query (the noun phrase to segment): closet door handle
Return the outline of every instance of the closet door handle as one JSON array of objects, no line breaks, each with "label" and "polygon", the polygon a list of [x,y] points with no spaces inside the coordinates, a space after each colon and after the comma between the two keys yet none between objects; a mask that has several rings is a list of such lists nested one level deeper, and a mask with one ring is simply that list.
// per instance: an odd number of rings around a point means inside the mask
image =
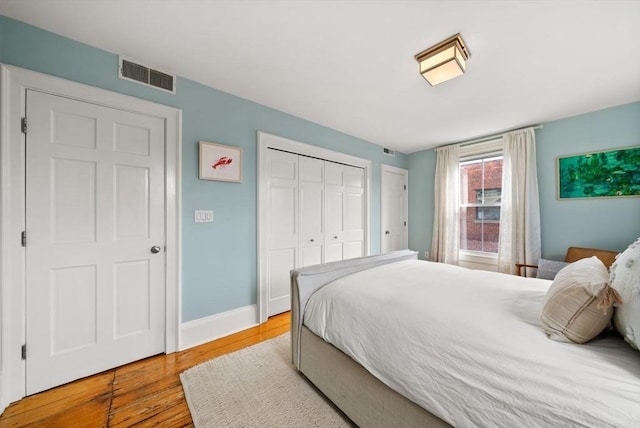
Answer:
[{"label": "closet door handle", "polygon": [[314,242],[314,239],[312,238],[311,237],[310,242]]},{"label": "closet door handle", "polygon": [[334,239],[338,239],[338,236],[337,235],[332,238]]}]

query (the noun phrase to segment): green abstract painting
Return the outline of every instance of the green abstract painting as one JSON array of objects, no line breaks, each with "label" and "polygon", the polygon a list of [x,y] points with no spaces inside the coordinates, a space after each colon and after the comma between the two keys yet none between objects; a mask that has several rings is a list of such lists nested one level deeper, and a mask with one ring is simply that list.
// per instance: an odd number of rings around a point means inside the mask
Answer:
[{"label": "green abstract painting", "polygon": [[640,196],[640,146],[626,148],[558,157],[558,194],[560,199],[577,198],[610,197]]}]

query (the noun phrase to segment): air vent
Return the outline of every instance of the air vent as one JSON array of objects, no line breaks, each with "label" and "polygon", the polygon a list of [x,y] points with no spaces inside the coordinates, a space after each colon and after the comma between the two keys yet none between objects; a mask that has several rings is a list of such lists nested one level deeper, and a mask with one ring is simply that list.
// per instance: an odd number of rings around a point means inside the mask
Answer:
[{"label": "air vent", "polygon": [[175,86],[176,76],[171,74],[165,73],[144,65],[139,64],[128,59],[121,57],[119,59],[119,77],[123,79],[130,80],[168,92],[175,94]]},{"label": "air vent", "polygon": [[395,157],[395,151],[391,149],[387,148],[383,148],[383,152],[387,155],[390,156]]}]

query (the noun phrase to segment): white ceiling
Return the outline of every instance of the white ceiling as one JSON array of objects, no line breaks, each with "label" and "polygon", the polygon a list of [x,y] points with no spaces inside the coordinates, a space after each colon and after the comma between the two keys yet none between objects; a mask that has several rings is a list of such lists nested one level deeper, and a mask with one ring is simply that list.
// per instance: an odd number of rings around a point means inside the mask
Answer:
[{"label": "white ceiling", "polygon": [[[640,100],[640,1],[292,1],[130,0],[0,0],[1,14],[132,59],[334,129],[405,153]],[[419,74],[414,54],[460,31],[471,53],[466,75],[431,88]]]}]

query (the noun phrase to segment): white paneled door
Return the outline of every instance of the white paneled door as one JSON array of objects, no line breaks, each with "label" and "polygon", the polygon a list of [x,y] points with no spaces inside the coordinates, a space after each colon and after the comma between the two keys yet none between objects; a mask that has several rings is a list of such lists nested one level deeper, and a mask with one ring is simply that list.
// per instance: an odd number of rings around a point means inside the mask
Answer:
[{"label": "white paneled door", "polygon": [[290,273],[291,269],[369,255],[369,185],[371,170],[371,161],[358,158],[264,133],[258,133],[258,301],[260,322],[265,322],[269,316],[290,310],[291,298]]},{"label": "white paneled door", "polygon": [[30,394],[164,351],[165,323],[165,252],[164,163],[165,128],[163,119],[28,90],[26,97],[28,128],[26,139],[26,332],[26,393]]},{"label": "white paneled door", "polygon": [[316,158],[268,148],[266,152],[265,179],[267,191],[266,200],[266,282],[267,314],[270,316],[290,310],[290,271],[295,268],[331,262],[365,255],[365,169]]},{"label": "white paneled door", "polygon": [[325,162],[326,176],[325,184],[326,194],[326,223],[325,262],[330,262],[364,256],[364,170],[360,168],[331,162]]},{"label": "white paneled door", "polygon": [[299,267],[321,264],[323,261],[324,239],[324,169],[325,161],[313,158],[298,156],[299,169],[300,223],[300,262]]},{"label": "white paneled door", "polygon": [[326,177],[325,181],[326,197],[326,219],[327,241],[325,247],[325,262],[331,262],[343,260],[344,256],[344,225],[345,221],[344,217],[345,209],[345,166],[337,163],[326,162]]},{"label": "white paneled door", "polygon": [[344,248],[343,253],[343,259],[347,259],[365,256],[364,240],[365,232],[365,182],[364,169],[345,165],[344,170],[345,194],[344,224],[343,243]]},{"label": "white paneled door", "polygon": [[407,219],[407,191],[408,171],[403,169],[382,165],[381,170],[381,220],[382,230],[381,243],[382,253],[405,249],[408,248]]},{"label": "white paneled door", "polygon": [[268,193],[268,212],[267,267],[268,317],[290,310],[290,270],[297,266],[299,232],[298,221],[298,155],[275,150],[268,150],[267,171],[269,184]]}]

